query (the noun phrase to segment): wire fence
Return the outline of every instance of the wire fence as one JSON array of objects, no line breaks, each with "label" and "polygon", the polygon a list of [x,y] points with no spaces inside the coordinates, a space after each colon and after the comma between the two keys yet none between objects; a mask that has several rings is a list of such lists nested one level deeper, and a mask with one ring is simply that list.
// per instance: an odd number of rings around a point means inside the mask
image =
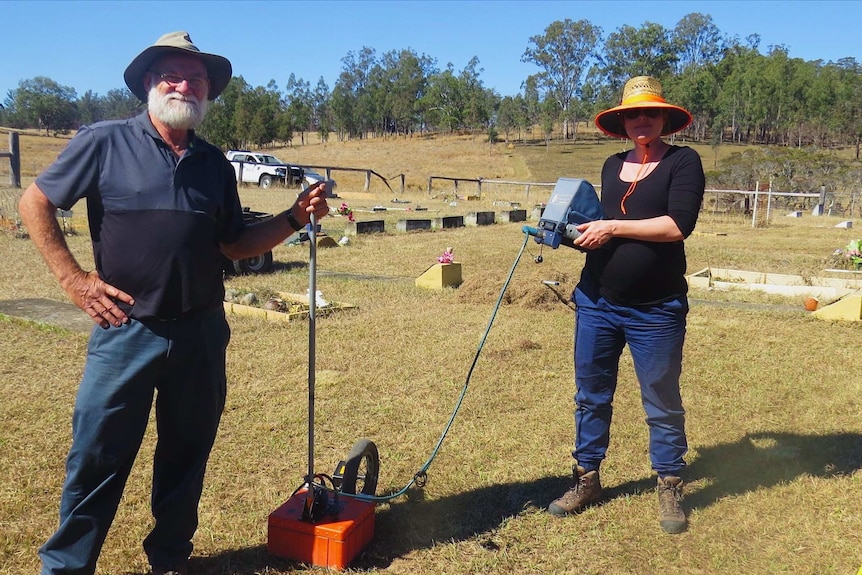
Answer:
[{"label": "wire fence", "polygon": [[[736,224],[747,222],[754,227],[764,227],[777,218],[807,215],[822,215],[840,217],[850,220],[854,217],[862,218],[862,192],[799,193],[777,192],[769,190],[738,190],[706,189],[700,215],[716,223],[726,222]],[[455,178],[444,176],[431,176],[428,182],[428,195],[442,200],[462,198],[479,198],[496,204],[531,209],[540,208],[546,204],[557,182],[537,182],[483,179]],[[0,185],[0,224],[2,228],[16,230],[21,227],[17,207],[23,189]],[[0,179],[4,175],[0,168]],[[597,194],[602,191],[597,187]]]},{"label": "wire fence", "polygon": [[[763,227],[776,217],[799,216],[805,214],[834,216],[847,218],[862,217],[862,192],[830,192],[810,193],[778,192],[771,189],[759,190],[759,186],[755,190],[705,189],[701,215],[709,217],[712,221],[733,223],[748,222],[754,227]],[[430,176],[428,183],[428,196],[462,198],[479,197],[497,204],[519,205],[526,207],[540,207],[547,203],[557,182],[540,182],[485,179],[457,178],[445,176]],[[597,193],[601,195],[601,186],[596,186]]]},{"label": "wire fence", "polygon": [[12,232],[19,232],[21,228],[17,207],[23,190],[19,188],[4,187],[0,187],[0,229]]}]

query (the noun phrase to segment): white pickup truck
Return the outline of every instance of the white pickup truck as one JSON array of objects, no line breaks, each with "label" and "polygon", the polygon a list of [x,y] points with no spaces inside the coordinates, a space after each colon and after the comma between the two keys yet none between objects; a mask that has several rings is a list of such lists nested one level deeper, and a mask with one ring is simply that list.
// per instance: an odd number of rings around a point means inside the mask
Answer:
[{"label": "white pickup truck", "polygon": [[303,183],[304,173],[302,168],[284,163],[276,157],[269,154],[239,150],[231,150],[226,153],[227,158],[233,166],[237,180],[246,183],[256,183],[262,188],[268,188],[277,183],[288,186],[298,186]]}]

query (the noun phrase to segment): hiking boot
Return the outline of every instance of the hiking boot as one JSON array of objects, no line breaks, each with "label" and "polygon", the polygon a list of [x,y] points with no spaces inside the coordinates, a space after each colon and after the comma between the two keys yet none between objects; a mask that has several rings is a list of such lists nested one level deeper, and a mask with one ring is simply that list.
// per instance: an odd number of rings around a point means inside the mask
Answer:
[{"label": "hiking boot", "polygon": [[586,471],[583,467],[575,465],[573,469],[573,475],[574,485],[561,496],[550,504],[547,511],[556,516],[562,517],[569,514],[580,512],[590,504],[601,500],[602,492],[598,470]]},{"label": "hiking boot", "polygon": [[684,482],[680,477],[672,476],[667,476],[663,478],[659,476],[657,489],[659,504],[659,522],[662,529],[666,532],[672,534],[677,534],[686,530],[687,524],[686,516],[680,504],[683,497],[682,493]]},{"label": "hiking boot", "polygon": [[152,575],[186,575],[187,572],[185,568],[157,567],[152,568]]}]

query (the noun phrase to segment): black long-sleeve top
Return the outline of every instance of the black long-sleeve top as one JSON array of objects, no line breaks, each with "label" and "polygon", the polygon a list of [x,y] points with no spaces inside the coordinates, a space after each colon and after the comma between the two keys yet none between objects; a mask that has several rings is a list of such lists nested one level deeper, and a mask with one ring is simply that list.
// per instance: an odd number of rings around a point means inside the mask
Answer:
[{"label": "black long-sleeve top", "polygon": [[[683,241],[669,242],[655,242],[613,237],[603,248],[588,252],[582,278],[582,288],[600,294],[613,303],[620,305],[645,305],[667,301],[687,293],[687,283],[685,279],[686,261]],[[627,152],[616,154],[607,159],[603,167],[601,201],[606,219],[639,220],[667,215],[671,216],[685,239],[693,232],[704,195],[705,179],[700,156],[690,147],[671,146],[655,169],[638,183],[634,191],[625,201],[626,214],[622,213],[620,202],[631,183],[620,180],[620,174]]]}]

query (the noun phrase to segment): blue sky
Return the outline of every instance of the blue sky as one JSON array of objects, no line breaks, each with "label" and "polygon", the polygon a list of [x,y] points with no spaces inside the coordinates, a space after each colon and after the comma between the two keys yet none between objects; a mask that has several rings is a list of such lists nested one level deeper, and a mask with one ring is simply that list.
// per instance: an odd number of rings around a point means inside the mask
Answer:
[{"label": "blue sky", "polygon": [[761,53],[771,45],[787,45],[791,57],[827,61],[851,56],[862,62],[862,35],[857,31],[862,12],[862,1],[792,0],[642,1],[490,1],[357,1],[180,1],[7,1],[0,2],[6,55],[0,68],[0,103],[21,80],[43,75],[75,89],[80,97],[88,90],[104,96],[108,90],[124,87],[122,73],[133,57],[167,31],[186,30],[202,50],[224,55],[232,61],[235,75],[242,75],[251,86],[266,86],[271,79],[282,89],[291,73],[315,86],[321,75],[331,90],[342,68],[342,58],[367,46],[374,49],[378,57],[392,50],[409,49],[436,59],[441,70],[450,62],[458,72],[476,55],[484,85],[503,95],[517,95],[524,79],[539,70],[520,61],[531,36],[542,35],[549,24],[559,19],[586,20],[601,27],[606,35],[625,25],[636,27],[651,21],[672,29],[683,16],[693,12],[709,14],[722,34],[743,40],[753,32],[761,35]]}]

